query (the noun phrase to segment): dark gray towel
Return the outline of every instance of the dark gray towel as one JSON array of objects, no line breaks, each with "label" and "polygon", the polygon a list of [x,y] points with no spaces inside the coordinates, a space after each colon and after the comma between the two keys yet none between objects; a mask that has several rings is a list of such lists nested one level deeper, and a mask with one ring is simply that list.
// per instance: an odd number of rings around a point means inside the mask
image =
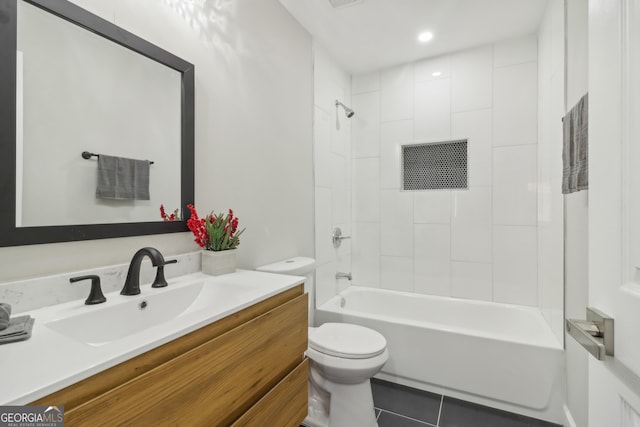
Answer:
[{"label": "dark gray towel", "polygon": [[582,190],[588,189],[588,94],[586,94],[580,100],[563,118],[563,172],[562,193],[566,194]]},{"label": "dark gray towel", "polygon": [[98,160],[98,179],[96,193],[96,197],[104,199],[135,200],[149,200],[149,161],[109,156],[100,153]]},{"label": "dark gray towel", "polygon": [[5,329],[9,326],[11,311],[11,305],[7,303],[0,303],[0,331],[4,330]]},{"label": "dark gray towel", "polygon": [[35,319],[28,315],[23,315],[11,319],[8,328],[0,332],[0,344],[2,344],[29,339],[31,336],[33,326]]}]

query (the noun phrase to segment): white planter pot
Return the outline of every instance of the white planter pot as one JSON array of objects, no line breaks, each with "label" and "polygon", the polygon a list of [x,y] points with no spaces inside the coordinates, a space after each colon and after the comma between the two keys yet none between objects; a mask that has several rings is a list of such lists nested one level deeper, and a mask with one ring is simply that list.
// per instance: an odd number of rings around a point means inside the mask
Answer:
[{"label": "white planter pot", "polygon": [[230,250],[218,251],[210,251],[206,250],[202,251],[202,272],[205,274],[214,276],[236,272],[236,252],[235,248]]}]

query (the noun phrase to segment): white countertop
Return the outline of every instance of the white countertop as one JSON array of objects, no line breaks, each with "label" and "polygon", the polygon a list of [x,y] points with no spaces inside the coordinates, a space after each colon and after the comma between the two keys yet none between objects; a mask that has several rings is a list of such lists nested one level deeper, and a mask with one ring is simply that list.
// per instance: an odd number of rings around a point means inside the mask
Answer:
[{"label": "white countertop", "polygon": [[[105,294],[108,302],[93,306],[84,305],[84,299],[26,312],[35,318],[31,339],[24,341],[0,345],[0,405],[24,405],[93,375],[243,309],[302,283],[305,278],[242,270],[235,273],[214,277],[196,273],[169,280],[169,287],[153,290],[149,284],[141,286],[141,295],[123,296],[118,292]],[[182,286],[188,286],[195,281],[202,282],[201,296],[195,300],[179,315],[169,320],[159,322],[138,332],[103,343],[94,342],[88,343],[56,331],[46,324],[75,315],[84,316],[94,314],[93,310],[113,309],[117,306],[153,298],[167,291],[175,292]],[[58,402],[48,402],[54,406]]]}]

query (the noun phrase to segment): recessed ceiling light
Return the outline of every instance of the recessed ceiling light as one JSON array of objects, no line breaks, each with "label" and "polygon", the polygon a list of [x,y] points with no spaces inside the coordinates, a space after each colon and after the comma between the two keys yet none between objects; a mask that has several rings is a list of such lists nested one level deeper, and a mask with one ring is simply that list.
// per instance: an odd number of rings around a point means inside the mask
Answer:
[{"label": "recessed ceiling light", "polygon": [[437,72],[433,72],[432,75],[433,77],[437,77],[441,75],[443,73],[439,71],[435,71]]},{"label": "recessed ceiling light", "polygon": [[422,42],[420,43],[425,43],[429,41],[433,38],[433,33],[428,31],[424,32],[423,32],[418,35],[418,41]]}]

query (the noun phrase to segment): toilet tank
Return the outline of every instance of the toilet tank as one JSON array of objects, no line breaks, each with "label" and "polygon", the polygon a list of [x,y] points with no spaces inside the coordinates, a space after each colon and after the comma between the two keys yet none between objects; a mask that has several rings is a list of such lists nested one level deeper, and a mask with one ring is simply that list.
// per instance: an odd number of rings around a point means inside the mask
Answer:
[{"label": "toilet tank", "polygon": [[315,259],[306,257],[294,257],[288,259],[269,264],[256,268],[257,271],[265,272],[288,275],[301,276],[305,276],[304,289],[308,294],[308,304],[309,302],[308,313],[309,325],[313,326],[313,321],[315,306],[314,278],[315,268]]}]

